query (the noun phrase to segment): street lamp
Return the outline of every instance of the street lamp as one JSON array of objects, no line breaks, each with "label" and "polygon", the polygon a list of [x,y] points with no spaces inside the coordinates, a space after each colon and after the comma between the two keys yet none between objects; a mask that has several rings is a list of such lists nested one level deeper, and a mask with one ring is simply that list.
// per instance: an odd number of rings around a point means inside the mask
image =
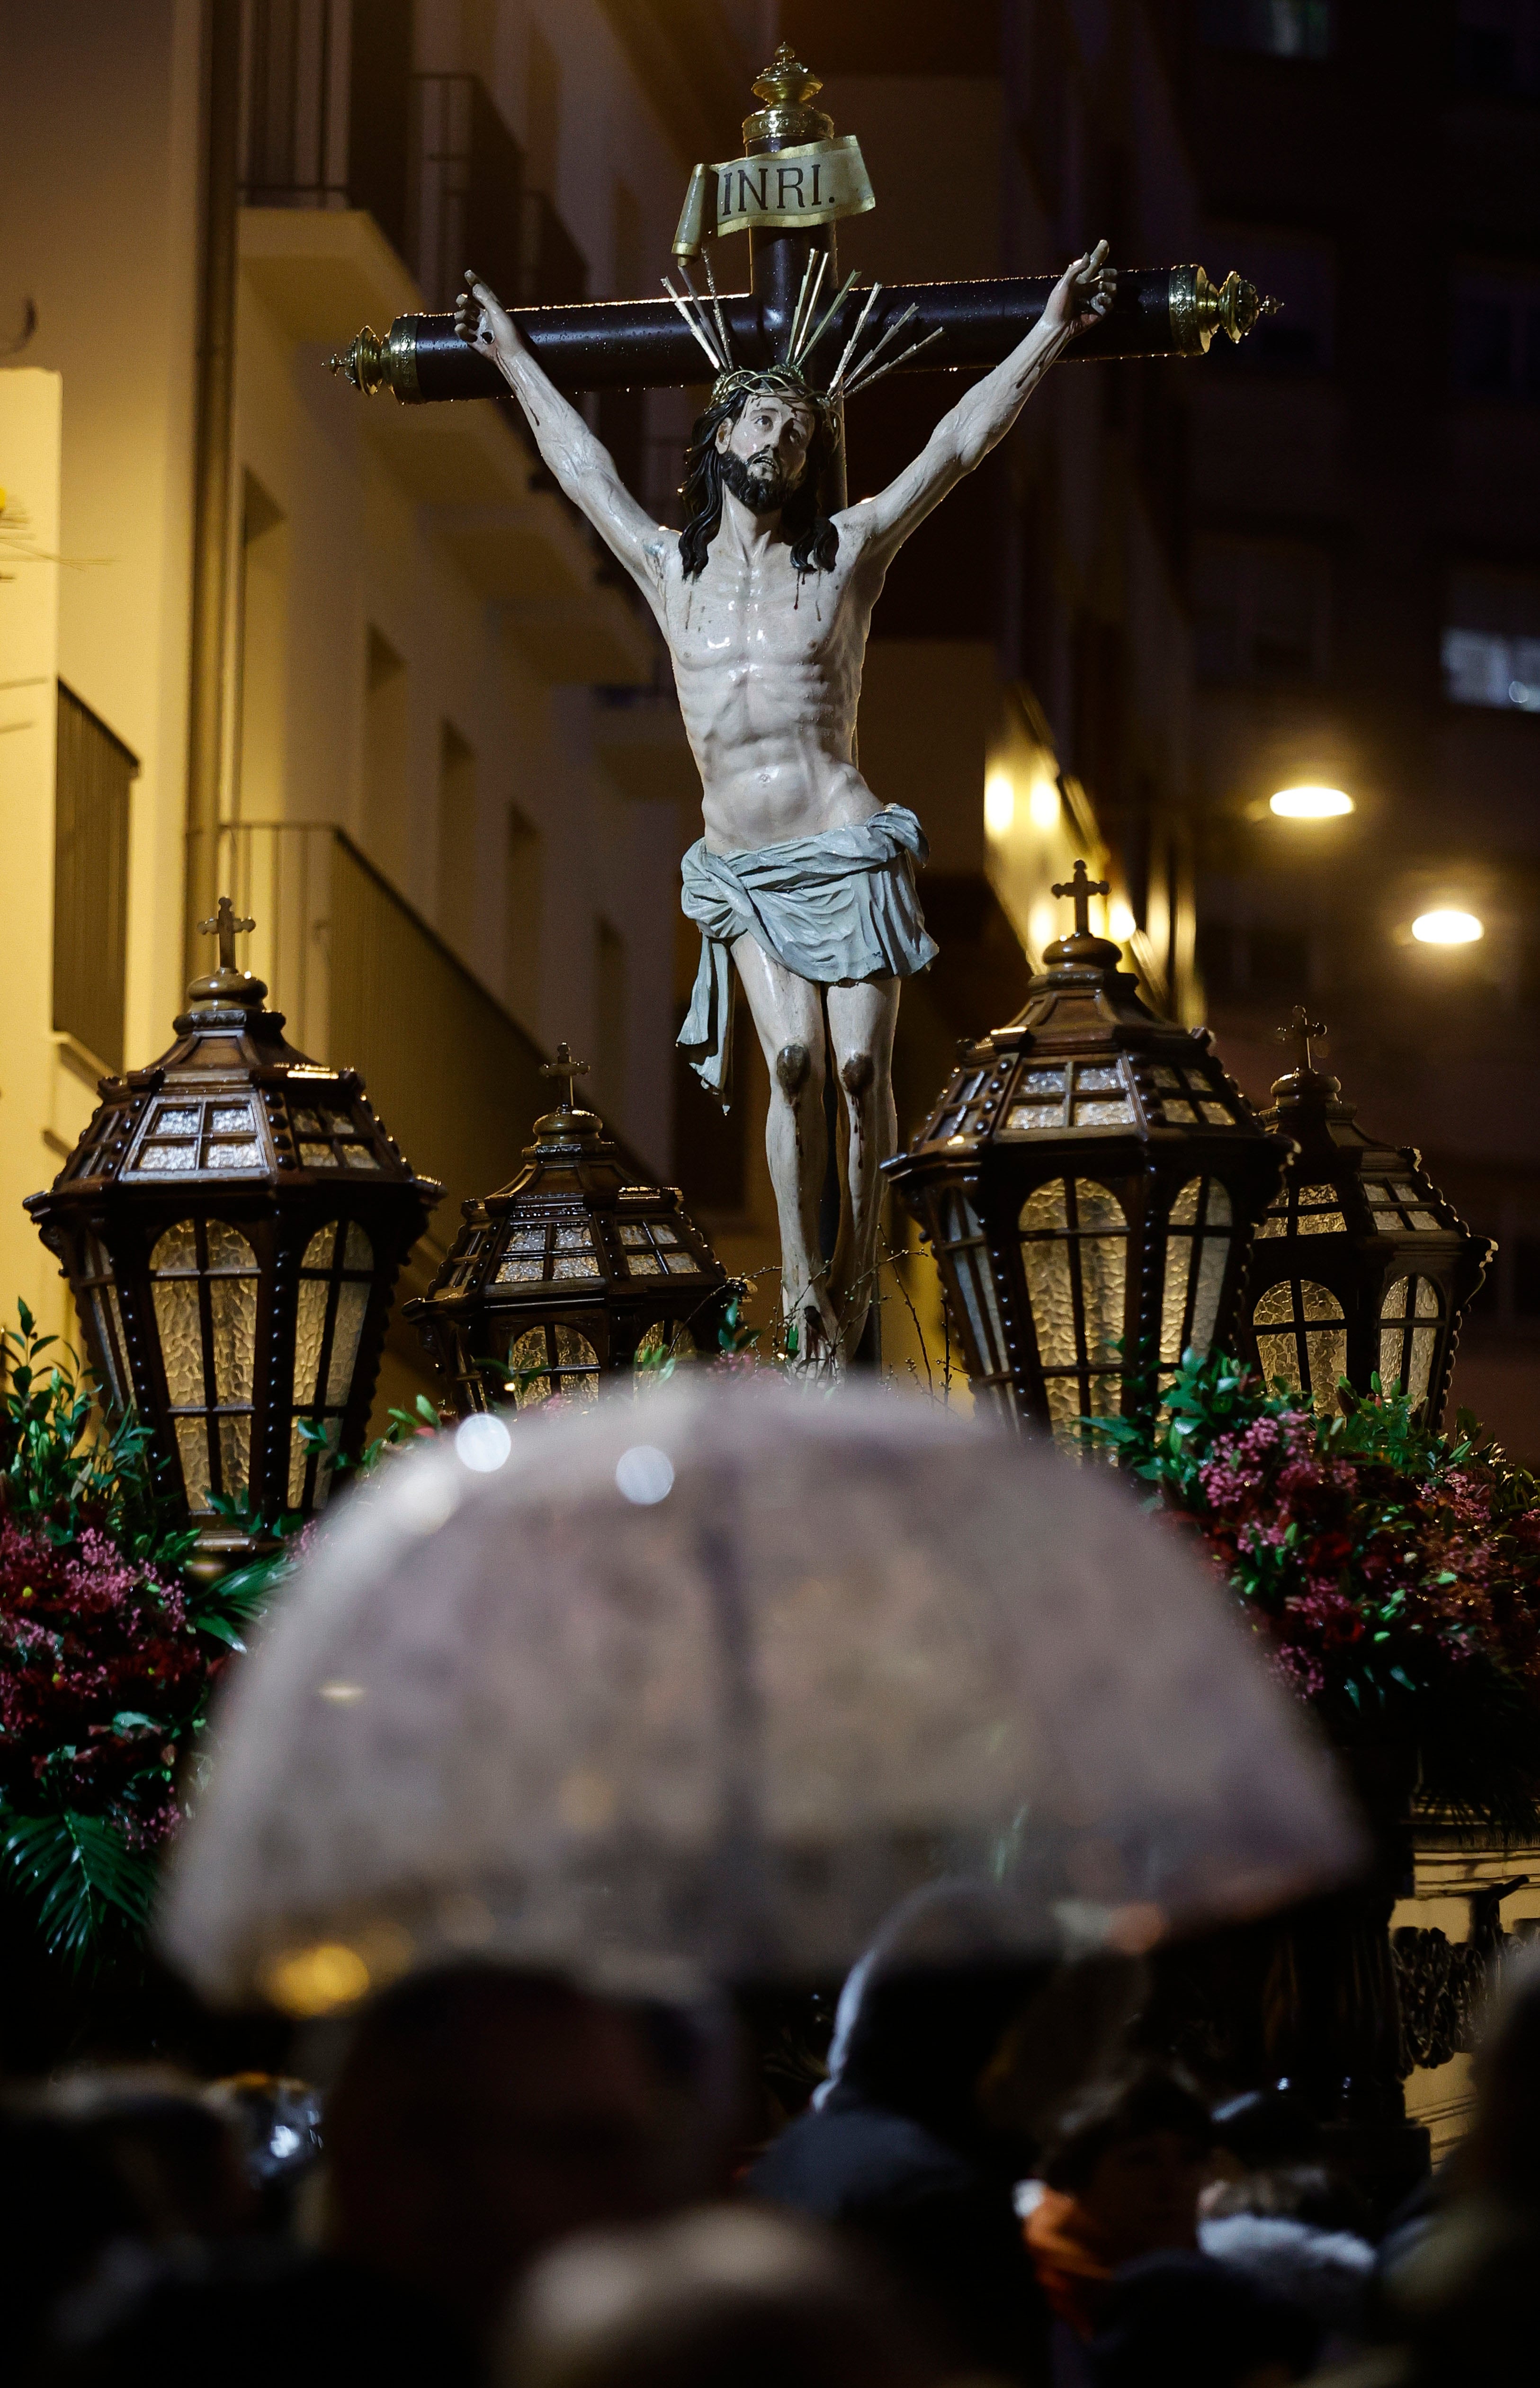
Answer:
[{"label": "street lamp", "polygon": [[415,1175],[374,1114],[359,1073],[312,1062],[283,1039],[284,1015],[263,1009],[264,983],[235,966],[234,937],[251,929],[223,896],[203,932],[219,936],[219,970],[192,983],[174,1045],[150,1066],[100,1081],[101,1104],[51,1188],[26,1200],[46,1245],[63,1261],[105,1404],[119,1415],[132,1404],[151,1429],[164,1482],[177,1493],[208,1556],[233,1556],[251,1548],[252,1535],[213,1507],[214,1496],[236,1502],[253,1524],[287,1511],[309,1515],[324,1504],[337,1454],[356,1453],[363,1440],[396,1276],[442,1188]]},{"label": "street lamp", "polygon": [[1353,799],[1344,791],[1322,785],[1304,784],[1277,791],[1269,799],[1269,808],[1274,815],[1285,818],[1313,819],[1345,816],[1355,810]]},{"label": "street lamp", "polygon": [[1326,1029],[1296,1005],[1290,1026],[1278,1034],[1297,1046],[1299,1065],[1273,1085],[1274,1107],[1263,1118],[1293,1139],[1297,1154],[1286,1169],[1283,1188],[1257,1229],[1244,1305],[1241,1340],[1266,1378],[1310,1392],[1318,1410],[1336,1409],[1340,1378],[1366,1394],[1376,1373],[1385,1390],[1404,1392],[1437,1426],[1445,1405],[1462,1314],[1474,1297],[1496,1247],[1470,1230],[1423,1171],[1416,1150],[1384,1147],[1355,1124],[1355,1106],[1342,1100],[1339,1081],[1315,1068],[1311,1047]]},{"label": "street lamp", "polygon": [[732,1287],[704,1235],[684,1211],[678,1188],[625,1183],[618,1153],[596,1113],[572,1108],[572,1085],[589,1065],[573,1061],[565,1042],[541,1073],[563,1082],[557,1108],[537,1120],[524,1171],[505,1188],[463,1205],[465,1225],[426,1296],[404,1308],[447,1382],[454,1406],[462,1416],[487,1409],[506,1394],[523,1410],[558,1394],[580,1403],[597,1399],[601,1379],[705,1349],[713,1353]]},{"label": "street lamp", "polygon": [[961,1063],[922,1134],[886,1169],[934,1250],[966,1369],[982,1396],[1013,1416],[1043,1419],[1063,1444],[1081,1449],[1090,1438],[1083,1423],[1147,1401],[1186,1352],[1223,1343],[1241,1292],[1254,1223],[1275,1192],[1290,1147],[1285,1136],[1263,1128],[1210,1049],[1206,1032],[1190,1032],[1149,1011],[1114,944],[1089,934],[1089,898],[1110,892],[1076,861],[1073,879],[1052,890],[1075,902],[1075,933],[1048,947],[1020,1019],[964,1049]]}]

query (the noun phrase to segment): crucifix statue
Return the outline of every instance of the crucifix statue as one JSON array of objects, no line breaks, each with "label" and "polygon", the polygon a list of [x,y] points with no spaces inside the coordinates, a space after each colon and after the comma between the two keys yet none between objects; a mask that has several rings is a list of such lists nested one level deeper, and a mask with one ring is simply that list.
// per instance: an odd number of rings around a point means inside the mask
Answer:
[{"label": "crucifix statue", "polygon": [[[453,365],[442,319],[401,319],[383,344],[367,330],[335,364],[366,391],[389,385],[407,402],[511,387],[546,466],[638,584],[670,653],[682,718],[703,787],[703,835],[683,857],[682,906],[702,934],[701,962],[681,1042],[707,1091],[728,1102],[734,988],[743,987],[770,1075],[767,1147],[779,1218],[787,1348],[802,1369],[835,1369],[855,1352],[870,1305],[885,1162],[897,1143],[890,1066],[901,981],[934,958],[913,881],[928,852],[919,819],[868,787],[856,760],[857,715],[868,632],[886,572],[904,540],[1009,431],[1032,391],[1074,339],[1116,355],[1205,347],[1217,326],[1238,338],[1258,311],[1255,293],[1233,276],[1216,291],[1198,267],[1135,273],[1127,304],[1101,242],[1056,279],[855,291],[835,286],[834,221],[872,204],[856,145],[809,105],[819,83],[784,45],[755,89],[767,105],[745,121],[745,159],[695,174],[675,249],[688,298],[665,276],[665,300],[515,312],[472,273],[452,324],[465,367]],[[687,449],[682,530],[652,520],[563,388],[697,382],[706,360],[710,391]],[[890,371],[923,362],[991,366],[942,417],[923,451],[886,489],[850,506],[844,502],[844,401]],[[687,265],[701,247],[709,197],[719,231],[750,230],[750,293],[698,295]],[[820,1249],[827,1075],[838,1088],[841,1222],[832,1255]]]}]

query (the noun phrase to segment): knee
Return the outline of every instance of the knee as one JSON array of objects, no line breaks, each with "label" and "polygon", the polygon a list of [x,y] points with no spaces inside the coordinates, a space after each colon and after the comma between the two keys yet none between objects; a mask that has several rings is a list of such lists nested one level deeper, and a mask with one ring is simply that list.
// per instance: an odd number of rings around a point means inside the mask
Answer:
[{"label": "knee", "polygon": [[862,1109],[876,1085],[877,1070],[874,1057],[867,1051],[859,1051],[848,1056],[841,1066],[840,1079],[851,1109]]},{"label": "knee", "polygon": [[807,1045],[793,1041],[782,1047],[776,1056],[774,1069],[776,1083],[784,1100],[795,1110],[815,1082],[815,1065],[812,1054]]}]

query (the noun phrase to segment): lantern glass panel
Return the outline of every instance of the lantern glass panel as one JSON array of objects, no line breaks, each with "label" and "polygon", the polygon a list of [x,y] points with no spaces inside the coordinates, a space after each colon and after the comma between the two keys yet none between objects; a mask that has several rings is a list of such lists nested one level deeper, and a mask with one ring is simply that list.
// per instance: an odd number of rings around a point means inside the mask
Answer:
[{"label": "lantern glass panel", "polygon": [[[294,1404],[289,1458],[288,1500],[297,1508],[303,1500],[308,1470],[313,1466],[312,1503],[322,1498],[338,1447],[367,1310],[374,1257],[370,1238],[359,1223],[331,1221],[312,1234],[301,1263],[297,1303]],[[300,1434],[301,1420],[325,1429],[325,1449],[313,1450]]]},{"label": "lantern glass panel", "polygon": [[985,1245],[981,1223],[972,1202],[963,1192],[952,1188],[942,1197],[937,1251],[951,1261],[959,1298],[980,1360],[984,1376],[1003,1374],[1008,1367],[1007,1344],[993,1277]]},{"label": "lantern glass panel", "polygon": [[1437,1288],[1429,1278],[1405,1277],[1394,1280],[1386,1291],[1381,1309],[1379,1371],[1382,1386],[1388,1391],[1399,1388],[1414,1404],[1423,1401],[1428,1395],[1443,1310]]},{"label": "lantern glass panel", "polygon": [[1067,1177],[1047,1181],[1028,1196],[1019,1216],[1023,1264],[1051,1423],[1056,1435],[1070,1436],[1078,1416],[1117,1415],[1122,1391],[1116,1344],[1125,1332],[1127,1223],[1121,1204],[1110,1188],[1095,1181]]},{"label": "lantern glass panel", "polygon": [[695,1358],[699,1348],[688,1327],[681,1323],[672,1326],[663,1322],[655,1322],[645,1330],[638,1344],[634,1363],[635,1372],[639,1375],[655,1368],[666,1359],[671,1359],[676,1365]]},{"label": "lantern glass panel", "polygon": [[1228,1258],[1233,1221],[1230,1199],[1222,1182],[1202,1175],[1189,1180],[1177,1193],[1169,1213],[1165,1264],[1160,1356],[1163,1365],[1175,1366],[1189,1349],[1203,1355],[1211,1348]]},{"label": "lantern glass panel", "polygon": [[1285,1279],[1266,1289],[1258,1299],[1252,1315],[1264,1378],[1270,1384],[1278,1380],[1295,1391],[1308,1391],[1317,1409],[1335,1409],[1337,1382],[1346,1372],[1346,1328],[1342,1305],[1327,1287],[1307,1279]]},{"label": "lantern glass panel", "polygon": [[584,1406],[597,1402],[599,1390],[599,1360],[592,1342],[570,1327],[546,1324],[531,1327],[515,1339],[507,1349],[505,1364],[516,1409],[535,1407],[556,1395]]},{"label": "lantern glass panel", "polygon": [[108,1256],[97,1235],[88,1231],[83,1239],[83,1267],[78,1282],[78,1295],[86,1310],[105,1379],[103,1387],[112,1411],[120,1416],[128,1408],[132,1396],[132,1379],[128,1361],[119,1294]]},{"label": "lantern glass panel", "polygon": [[189,1509],[208,1513],[210,1492],[237,1498],[248,1487],[254,1377],[258,1270],[255,1251],[247,1238],[227,1221],[199,1219],[180,1221],[160,1235],[150,1256],[150,1277],[168,1393]]}]

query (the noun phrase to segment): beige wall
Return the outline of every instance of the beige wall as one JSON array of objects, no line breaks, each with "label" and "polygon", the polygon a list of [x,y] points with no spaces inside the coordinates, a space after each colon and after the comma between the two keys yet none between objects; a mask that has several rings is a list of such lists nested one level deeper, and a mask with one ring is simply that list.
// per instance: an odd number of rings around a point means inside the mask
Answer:
[{"label": "beige wall", "polygon": [[[592,683],[649,674],[650,638],[619,591],[595,583],[592,555],[563,502],[528,489],[534,453],[490,410],[407,410],[363,400],[323,370],[328,348],[420,302],[407,271],[366,217],[265,210],[242,219],[228,553],[232,573],[222,818],[333,821],[346,829],[503,1003],[548,1048],[563,1035],[596,1059],[602,1000],[625,1007],[624,1082],[611,1090],[610,1114],[634,1148],[666,1175],[671,1137],[671,968],[680,840],[675,801],[631,791],[604,759],[605,714]],[[39,319],[20,372],[5,373],[6,429],[64,566],[32,565],[0,591],[31,663],[0,678],[64,679],[139,759],[132,811],[126,1060],[140,1064],[166,1047],[181,996],[200,158],[201,8],[195,0],[57,0],[45,10],[6,0],[8,129],[0,155],[0,340],[19,333],[30,298]],[[417,66],[483,73],[516,134],[528,141],[529,27],[538,23],[559,63],[563,111],[551,141],[556,204],[589,260],[594,294],[613,288],[622,239],[651,271],[663,265],[688,162],[637,88],[598,0],[528,8],[505,0],[473,10],[421,0]],[[0,740],[7,958],[18,996],[0,1009],[0,1304],[53,1278],[18,1199],[48,1179],[90,1111],[90,1072],[58,1061],[50,1021],[53,708],[47,685],[26,691],[28,727]],[[370,715],[370,629],[401,659],[400,685]],[[539,924],[539,956],[510,950],[510,925]]]}]

